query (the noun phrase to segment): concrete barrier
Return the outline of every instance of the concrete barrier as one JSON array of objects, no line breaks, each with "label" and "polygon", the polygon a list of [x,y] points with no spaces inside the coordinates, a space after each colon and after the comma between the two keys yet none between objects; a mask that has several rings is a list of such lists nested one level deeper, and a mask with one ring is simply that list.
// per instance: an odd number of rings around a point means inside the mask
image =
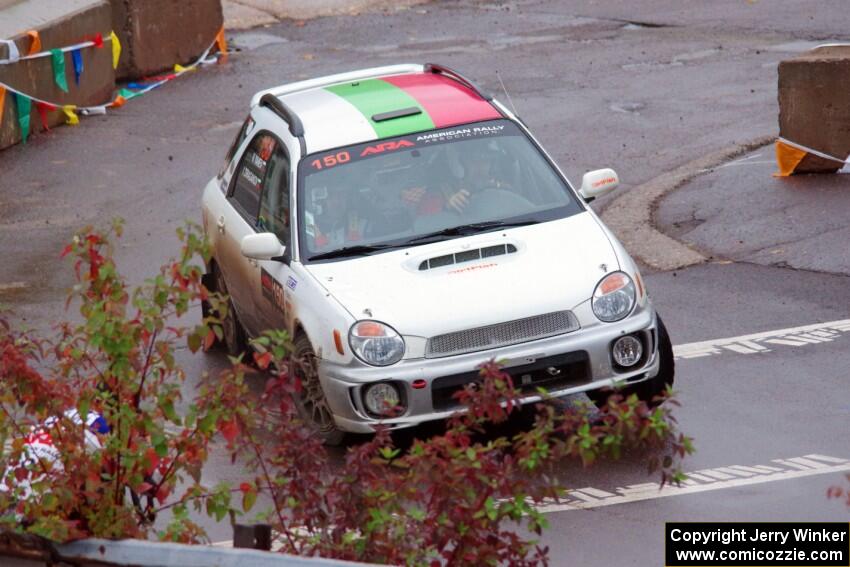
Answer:
[{"label": "concrete barrier", "polygon": [[[106,0],[33,0],[29,1],[8,2],[0,4],[0,38],[14,40],[21,55],[28,53],[31,41],[25,32],[32,29],[39,31],[43,50],[68,46],[83,41],[85,37],[100,33],[107,37],[111,29],[110,6]],[[115,84],[111,50],[108,42],[103,49],[88,48],[81,51],[84,70],[79,86],[75,84],[70,54],[66,55],[68,94],[61,91],[54,83],[52,63],[49,57],[19,62],[0,66],[0,81],[24,92],[45,100],[61,104],[98,105],[110,100]],[[21,140],[16,115],[16,109],[12,94],[7,92],[4,108],[0,109],[0,150]],[[61,111],[48,112],[48,123],[50,127],[63,123],[65,118]],[[31,132],[42,131],[41,121],[33,104],[31,120]],[[0,59],[8,58],[8,47],[0,43]]]},{"label": "concrete barrier", "polygon": [[[850,153],[850,44],[820,47],[780,63],[778,85],[780,136],[793,142],[844,160]],[[794,173],[833,173],[841,168],[842,164],[809,154],[797,166]]]},{"label": "concrete barrier", "polygon": [[132,79],[154,74],[173,68],[175,63],[185,64],[194,60],[211,44],[223,23],[221,0],[111,0],[113,28],[118,36],[125,51],[118,68],[118,78],[123,79]]}]

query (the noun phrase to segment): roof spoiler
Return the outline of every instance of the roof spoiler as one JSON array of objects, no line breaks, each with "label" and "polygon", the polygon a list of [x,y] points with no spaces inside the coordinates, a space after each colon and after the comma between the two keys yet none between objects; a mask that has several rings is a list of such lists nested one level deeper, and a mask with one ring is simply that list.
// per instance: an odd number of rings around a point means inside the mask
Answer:
[{"label": "roof spoiler", "polygon": [[286,122],[290,133],[298,140],[302,155],[306,155],[306,142],[304,136],[304,129],[303,124],[298,116],[277,96],[270,93],[265,93],[260,99],[259,106],[268,108]]}]

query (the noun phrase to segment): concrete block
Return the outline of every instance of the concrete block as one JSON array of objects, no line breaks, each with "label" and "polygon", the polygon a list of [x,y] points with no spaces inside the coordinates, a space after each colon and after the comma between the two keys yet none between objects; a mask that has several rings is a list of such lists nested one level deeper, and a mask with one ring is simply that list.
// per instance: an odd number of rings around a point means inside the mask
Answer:
[{"label": "concrete block", "polygon": [[[111,29],[111,11],[107,0],[20,0],[16,2],[0,3],[0,37],[14,40],[22,56],[29,51],[30,41],[25,32],[31,29],[39,31],[43,50],[68,46],[82,41],[99,32],[107,38]],[[79,86],[75,84],[71,56],[66,54],[66,70],[69,93],[64,93],[55,85],[51,58],[43,58],[4,65],[0,65],[0,81],[24,92],[45,100],[59,104],[73,104],[84,106],[104,104],[110,100],[115,86],[115,76],[109,42],[102,49],[86,48],[81,51],[84,69]],[[0,150],[21,140],[17,119],[14,98],[10,92],[6,96],[4,107],[0,109]],[[64,123],[65,118],[61,111],[48,112],[48,123],[50,127]],[[31,120],[31,135],[42,130],[40,118],[33,104]],[[0,45],[0,58],[6,59],[8,55],[6,45]]]},{"label": "concrete block", "polygon": [[118,77],[122,79],[133,79],[155,74],[173,68],[175,63],[184,64],[194,61],[213,41],[223,22],[221,0],[110,0],[113,10],[113,27],[126,50],[118,69]]},{"label": "concrete block", "polygon": [[[780,136],[797,143],[844,160],[850,153],[850,45],[815,49],[780,63],[778,85]],[[839,163],[809,155],[799,165],[796,172],[835,172],[843,166]]]}]

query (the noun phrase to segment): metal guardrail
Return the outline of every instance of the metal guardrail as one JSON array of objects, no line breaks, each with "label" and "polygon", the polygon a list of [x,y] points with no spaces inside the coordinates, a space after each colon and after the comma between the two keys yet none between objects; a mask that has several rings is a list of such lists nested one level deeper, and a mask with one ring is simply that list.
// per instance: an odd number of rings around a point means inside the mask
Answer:
[{"label": "metal guardrail", "polygon": [[366,564],[319,558],[309,558],[253,549],[227,548],[134,540],[109,540],[93,538],[62,544],[53,544],[44,540],[29,537],[21,538],[5,535],[0,540],[0,565],[54,565],[58,562],[81,567],[104,567],[108,566],[123,567],[342,567],[361,567]]}]

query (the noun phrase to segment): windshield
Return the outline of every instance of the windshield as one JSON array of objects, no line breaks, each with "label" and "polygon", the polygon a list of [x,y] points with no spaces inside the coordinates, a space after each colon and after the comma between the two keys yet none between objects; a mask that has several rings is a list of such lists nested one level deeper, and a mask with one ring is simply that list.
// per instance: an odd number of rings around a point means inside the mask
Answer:
[{"label": "windshield", "polygon": [[562,218],[582,210],[569,188],[543,155],[515,124],[505,119],[413,134],[312,154],[302,159],[299,175],[298,206],[301,256],[303,260],[338,258],[467,235],[475,231],[494,230],[504,225],[529,224]]}]

